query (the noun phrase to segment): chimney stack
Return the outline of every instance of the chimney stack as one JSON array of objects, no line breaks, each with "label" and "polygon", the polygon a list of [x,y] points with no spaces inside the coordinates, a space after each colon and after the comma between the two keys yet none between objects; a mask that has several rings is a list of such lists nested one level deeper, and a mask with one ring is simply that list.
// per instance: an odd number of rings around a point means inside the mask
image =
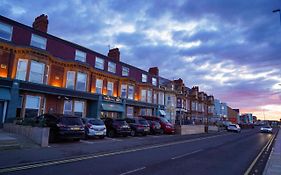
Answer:
[{"label": "chimney stack", "polygon": [[108,53],[108,57],[112,58],[117,61],[119,62],[120,60],[120,52],[118,48],[112,48],[114,49],[110,49]]},{"label": "chimney stack", "polygon": [[48,25],[48,16],[44,14],[41,15],[35,18],[34,22],[33,23],[33,28],[42,32],[43,32],[47,33]]},{"label": "chimney stack", "polygon": [[151,75],[158,76],[159,76],[159,71],[158,67],[153,67],[149,68],[149,71],[148,71]]}]

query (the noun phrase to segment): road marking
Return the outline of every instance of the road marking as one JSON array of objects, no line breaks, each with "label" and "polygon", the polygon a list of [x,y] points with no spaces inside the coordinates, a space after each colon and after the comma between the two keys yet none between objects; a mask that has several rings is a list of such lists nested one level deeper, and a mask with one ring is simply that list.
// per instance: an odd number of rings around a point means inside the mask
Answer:
[{"label": "road marking", "polygon": [[125,172],[120,174],[121,175],[125,175],[130,174],[135,172],[140,171],[146,168],[147,167],[142,167],[140,168],[139,168]]},{"label": "road marking", "polygon": [[270,139],[260,152],[258,155],[251,164],[244,174],[245,175],[249,175],[250,172],[256,163],[259,158],[267,147],[270,147],[274,139],[275,135],[273,137],[272,135]]},{"label": "road marking", "polygon": [[202,149],[199,149],[201,150],[197,150],[189,153],[184,154],[171,158],[173,160],[185,157],[186,156],[188,156],[202,151]]},{"label": "road marking", "polygon": [[25,165],[20,165],[11,167],[3,168],[0,169],[0,173],[4,173],[16,171],[42,167],[48,166],[55,165],[70,163],[91,159],[104,157],[118,155],[122,154],[135,152],[140,151],[157,148],[170,146],[180,144],[186,143],[203,140],[219,137],[225,136],[228,135],[232,135],[228,133],[228,134],[217,135],[208,137],[192,139],[188,140],[172,142],[163,144],[149,146],[139,147],[141,148],[129,149],[121,151],[107,153],[101,154],[92,154],[80,156],[81,157],[68,158],[61,160],[52,160],[44,162],[37,162]]}]

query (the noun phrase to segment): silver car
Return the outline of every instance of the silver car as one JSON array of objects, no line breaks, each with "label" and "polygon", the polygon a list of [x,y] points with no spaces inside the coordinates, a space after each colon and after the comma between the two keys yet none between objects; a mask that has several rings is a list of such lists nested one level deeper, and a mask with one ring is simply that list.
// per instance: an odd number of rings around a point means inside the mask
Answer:
[{"label": "silver car", "polygon": [[85,136],[86,138],[93,137],[98,137],[102,139],[106,136],[106,127],[104,123],[101,119],[91,118],[84,118],[82,119],[85,126]]},{"label": "silver car", "polygon": [[260,130],[260,132],[265,133],[272,133],[272,129],[273,131],[272,127],[268,126],[262,126]]},{"label": "silver car", "polygon": [[237,124],[229,124],[227,127],[227,131],[231,131],[239,133],[241,132],[241,129],[239,125]]}]

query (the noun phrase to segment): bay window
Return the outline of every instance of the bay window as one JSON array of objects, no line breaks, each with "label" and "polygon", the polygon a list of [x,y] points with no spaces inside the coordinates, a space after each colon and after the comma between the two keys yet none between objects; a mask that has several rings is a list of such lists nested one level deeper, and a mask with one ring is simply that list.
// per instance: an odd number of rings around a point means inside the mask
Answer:
[{"label": "bay window", "polygon": [[107,85],[107,95],[112,96],[113,96],[113,91],[114,83],[112,82],[108,82]]},{"label": "bay window", "polygon": [[128,99],[129,99],[133,100],[134,98],[134,86],[129,85],[128,88]]},{"label": "bay window", "polygon": [[157,101],[157,96],[158,96],[157,92],[154,91],[153,96],[153,102],[154,104],[158,104]]},{"label": "bay window", "polygon": [[151,90],[147,90],[147,101],[148,103],[152,103],[152,91]]},{"label": "bay window", "polygon": [[96,93],[101,94],[102,94],[103,80],[101,79],[96,79]]},{"label": "bay window", "polygon": [[121,87],[121,97],[123,98],[127,98],[127,85],[126,84],[122,84]]},{"label": "bay window", "polygon": [[76,89],[77,90],[82,91],[86,91],[87,81],[87,74],[79,72],[77,74]]},{"label": "bay window", "polygon": [[141,92],[141,101],[146,102],[147,101],[147,97],[146,93],[147,93],[146,89],[142,89]]},{"label": "bay window", "polygon": [[74,89],[75,81],[75,72],[73,71],[68,71],[67,74],[66,84],[66,88],[73,89]]},{"label": "bay window", "polygon": [[41,83],[42,85],[44,78],[45,64],[43,63],[38,62],[34,61],[31,61],[30,69],[29,80],[30,82],[37,83]]},{"label": "bay window", "polygon": [[28,60],[24,59],[19,59],[17,67],[16,79],[25,81],[26,79],[27,70]]}]

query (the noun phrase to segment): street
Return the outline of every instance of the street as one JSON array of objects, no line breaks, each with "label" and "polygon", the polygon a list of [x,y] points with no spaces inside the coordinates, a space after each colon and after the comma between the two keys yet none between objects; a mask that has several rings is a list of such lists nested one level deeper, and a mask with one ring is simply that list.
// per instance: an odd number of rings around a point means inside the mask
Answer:
[{"label": "street", "polygon": [[[74,174],[105,174],[109,175],[142,174],[174,174],[175,172],[178,174],[231,174],[244,174],[255,158],[273,135],[260,133],[258,128],[254,129],[244,130],[239,134],[226,132],[219,134],[209,135],[202,137],[187,138],[178,136],[165,136],[166,141],[158,144],[152,143],[151,145],[147,144],[135,146],[133,144],[130,146],[129,142],[135,143],[139,141],[150,140],[158,140],[155,136],[128,138],[117,138],[113,140],[96,141],[104,143],[109,142],[108,147],[115,144],[120,146],[119,149],[115,146],[114,150],[108,151],[80,156],[75,156],[59,160],[49,159],[54,161],[42,162],[37,164],[31,163],[24,166],[14,166],[10,168],[0,170],[0,172],[7,171],[5,174],[35,175],[60,174],[65,174],[69,175]],[[76,146],[80,144],[88,145],[87,149],[95,148],[95,144],[90,141],[82,141],[82,143],[75,143]],[[58,149],[64,145],[54,145],[54,149]],[[122,142],[128,144],[127,148],[123,147]],[[120,149],[122,144],[123,149]],[[71,148],[75,151],[75,148]]]}]

